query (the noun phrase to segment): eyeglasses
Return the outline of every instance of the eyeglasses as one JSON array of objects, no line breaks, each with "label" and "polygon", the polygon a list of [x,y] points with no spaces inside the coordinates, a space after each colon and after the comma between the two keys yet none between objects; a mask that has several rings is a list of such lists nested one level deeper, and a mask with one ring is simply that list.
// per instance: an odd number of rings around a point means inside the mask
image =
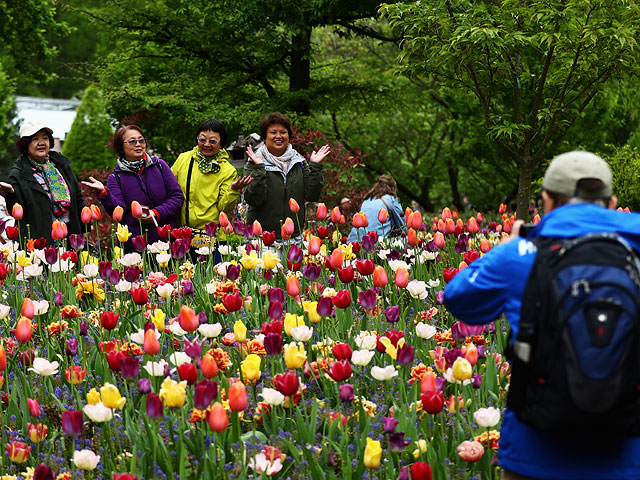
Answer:
[{"label": "eyeglasses", "polygon": [[207,139],[203,137],[198,137],[197,140],[200,144],[206,145],[208,143],[213,146],[217,145],[220,141],[220,140],[214,138],[212,139]]},{"label": "eyeglasses", "polygon": [[134,146],[138,144],[142,145],[146,144],[146,139],[144,138],[141,138],[137,139],[129,139],[129,140],[124,143],[126,143],[131,146]]}]

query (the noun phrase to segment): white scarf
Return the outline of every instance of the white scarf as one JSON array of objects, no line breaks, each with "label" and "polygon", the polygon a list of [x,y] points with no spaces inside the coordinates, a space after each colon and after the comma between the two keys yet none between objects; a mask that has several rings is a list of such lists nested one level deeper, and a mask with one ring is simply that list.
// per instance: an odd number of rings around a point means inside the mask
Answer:
[{"label": "white scarf", "polygon": [[286,150],[282,156],[276,156],[270,153],[265,144],[260,148],[260,152],[263,158],[273,165],[277,167],[281,170],[285,176],[291,160],[299,153],[289,144]]}]

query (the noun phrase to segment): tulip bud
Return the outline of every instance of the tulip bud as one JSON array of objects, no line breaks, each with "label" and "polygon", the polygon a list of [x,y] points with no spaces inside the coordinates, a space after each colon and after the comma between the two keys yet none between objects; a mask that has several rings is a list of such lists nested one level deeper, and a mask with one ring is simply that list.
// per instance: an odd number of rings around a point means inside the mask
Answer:
[{"label": "tulip bud", "polygon": [[25,343],[31,340],[32,334],[32,323],[30,319],[24,316],[22,316],[19,320],[15,331],[15,335],[17,340],[21,343]]},{"label": "tulip bud", "polygon": [[223,432],[227,428],[228,424],[228,419],[227,414],[224,408],[221,403],[215,402],[208,414],[207,419],[210,427],[214,432],[218,433]]},{"label": "tulip bud", "polygon": [[201,362],[201,371],[204,377],[208,378],[212,378],[216,376],[219,370],[214,356],[210,350],[209,352],[202,357]]},{"label": "tulip bud", "polygon": [[298,296],[300,292],[300,288],[298,279],[296,275],[289,275],[287,278],[286,286],[286,290],[289,295],[294,298]]},{"label": "tulip bud", "polygon": [[134,200],[133,202],[132,200],[131,206],[132,216],[137,219],[139,219],[142,217],[143,213],[142,207],[141,207],[140,203]]},{"label": "tulip bud", "polygon": [[421,212],[417,211],[413,212],[409,215],[407,224],[409,228],[413,228],[416,231],[421,229],[423,224],[422,216]]},{"label": "tulip bud", "polygon": [[339,248],[335,248],[328,260],[329,268],[332,270],[336,270],[336,269],[341,267],[343,263],[343,251]]},{"label": "tulip bud", "polygon": [[407,238],[407,242],[412,246],[416,246],[418,243],[417,231],[412,228],[409,228]]},{"label": "tulip bud", "polygon": [[407,269],[403,267],[399,267],[396,271],[395,276],[395,283],[398,288],[406,288],[408,284],[409,280],[409,274]]},{"label": "tulip bud", "polygon": [[179,321],[180,327],[189,332],[195,331],[199,326],[199,320],[195,313],[193,309],[188,306],[184,305],[180,309]]},{"label": "tulip bud", "polygon": [[446,242],[444,236],[441,232],[436,232],[434,236],[434,242],[436,246],[440,249],[444,248],[446,244]]},{"label": "tulip bud", "polygon": [[[293,222],[291,218],[287,217],[282,227],[282,233],[286,234],[289,238],[294,232],[294,227],[295,229]],[[284,239],[284,234],[283,237]]]},{"label": "tulip bud", "polygon": [[340,223],[340,221],[342,214],[339,208],[337,206],[332,209],[331,216],[331,221],[335,224],[336,224]]},{"label": "tulip bud", "polygon": [[58,220],[54,220],[52,224],[52,229],[51,236],[53,240],[61,240],[66,237],[67,231],[66,224]]},{"label": "tulip bud", "polygon": [[17,220],[19,220],[23,218],[23,214],[24,214],[23,208],[19,203],[15,203],[13,206],[12,211],[12,216]]},{"label": "tulip bud", "polygon": [[382,224],[386,223],[387,222],[389,213],[388,212],[386,209],[383,208],[379,210],[378,215],[378,221]]},{"label": "tulip bud", "polygon": [[382,287],[386,286],[388,282],[387,275],[385,268],[379,265],[375,267],[373,274],[373,282],[374,286],[378,287]]},{"label": "tulip bud", "polygon": [[160,350],[160,345],[158,340],[154,329],[151,328],[145,331],[144,338],[144,352],[149,355],[156,355]]},{"label": "tulip bud", "polygon": [[359,212],[354,215],[353,220],[353,226],[356,228],[363,228],[368,226],[369,224],[366,214],[363,213],[363,212]]},{"label": "tulip bud", "polygon": [[221,212],[219,215],[219,223],[222,228],[224,228],[230,225],[229,219],[227,214],[225,212]]},{"label": "tulip bud", "polygon": [[320,202],[317,206],[316,212],[316,216],[317,220],[325,220],[327,216],[327,208],[325,204]]},{"label": "tulip bud", "polygon": [[296,200],[294,198],[290,198],[289,201],[289,207],[290,211],[294,213],[298,213],[300,209],[300,207]]},{"label": "tulip bud", "polygon": [[29,297],[25,297],[22,304],[21,311],[21,315],[30,319],[34,319],[33,318],[35,314],[35,307],[33,302]]},{"label": "tulip bud", "polygon": [[309,240],[308,245],[308,249],[309,255],[317,255],[320,251],[322,245],[322,241],[319,237],[312,235]]},{"label": "tulip bud", "polygon": [[257,220],[255,220],[252,225],[252,231],[253,235],[257,237],[261,236],[263,231],[260,222]]},{"label": "tulip bud", "polygon": [[114,208],[112,215],[112,219],[116,222],[120,222],[122,219],[124,213],[124,209],[120,206],[119,205]]},{"label": "tulip bud", "polygon": [[245,385],[240,381],[235,381],[229,388],[228,392],[229,406],[232,411],[237,412],[243,411],[247,407],[248,399]]},{"label": "tulip bud", "polygon": [[92,220],[97,221],[101,220],[102,214],[100,209],[97,205],[93,204],[90,206],[91,216]]}]

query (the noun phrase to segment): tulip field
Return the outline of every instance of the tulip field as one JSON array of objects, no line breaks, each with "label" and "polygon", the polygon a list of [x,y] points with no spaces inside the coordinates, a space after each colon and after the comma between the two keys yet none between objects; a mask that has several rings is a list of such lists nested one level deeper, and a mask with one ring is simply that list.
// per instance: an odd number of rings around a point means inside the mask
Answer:
[{"label": "tulip field", "polygon": [[[228,244],[218,247],[223,261],[214,266],[211,244],[190,251],[191,229],[158,228],[164,240],[148,245],[143,236],[133,240],[136,251],[125,254],[121,246],[131,237],[125,226],[114,224],[110,238],[100,238],[100,250],[88,235],[68,235],[58,224],[51,227],[58,246],[46,246],[44,239],[21,239],[14,226],[7,229],[8,242],[0,246],[0,411],[1,441],[6,454],[0,456],[0,479],[243,479],[247,478],[334,479],[499,479],[499,427],[511,370],[502,353],[507,337],[506,320],[477,328],[456,321],[442,303],[444,286],[457,272],[492,248],[510,228],[513,217],[496,212],[497,223],[484,220],[481,213],[463,218],[446,207],[435,219],[406,209],[407,234],[384,239],[371,232],[352,244],[345,241],[321,203],[310,221],[302,243],[285,240],[281,249],[273,250],[273,232],[263,232],[259,224],[246,225],[223,218],[205,229],[212,239],[220,228],[228,233]],[[94,208],[85,218],[87,232],[94,228],[102,213]]]}]

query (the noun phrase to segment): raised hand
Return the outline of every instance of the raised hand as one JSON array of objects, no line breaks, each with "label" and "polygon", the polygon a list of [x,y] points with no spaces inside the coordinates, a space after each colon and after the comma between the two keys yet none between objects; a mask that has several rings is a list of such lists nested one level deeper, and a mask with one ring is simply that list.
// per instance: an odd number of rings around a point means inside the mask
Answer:
[{"label": "raised hand", "polygon": [[242,176],[244,177],[240,177],[230,185],[230,189],[236,191],[241,192],[248,184],[252,182],[254,178],[251,176]]},{"label": "raised hand", "polygon": [[2,182],[0,182],[0,195],[4,196],[6,194],[12,194],[14,193],[14,189],[12,185],[8,183]]},{"label": "raised hand", "polygon": [[251,146],[247,146],[247,154],[254,164],[263,164],[263,160],[255,153],[254,152]]},{"label": "raised hand", "polygon": [[86,181],[82,181],[81,183],[86,186],[95,190],[99,193],[102,193],[105,189],[103,183],[97,180],[93,177],[89,177],[90,181],[90,182]]},{"label": "raised hand", "polygon": [[310,157],[310,161],[314,163],[319,163],[329,154],[330,150],[330,149],[329,145],[323,145],[317,152],[313,151]]}]

